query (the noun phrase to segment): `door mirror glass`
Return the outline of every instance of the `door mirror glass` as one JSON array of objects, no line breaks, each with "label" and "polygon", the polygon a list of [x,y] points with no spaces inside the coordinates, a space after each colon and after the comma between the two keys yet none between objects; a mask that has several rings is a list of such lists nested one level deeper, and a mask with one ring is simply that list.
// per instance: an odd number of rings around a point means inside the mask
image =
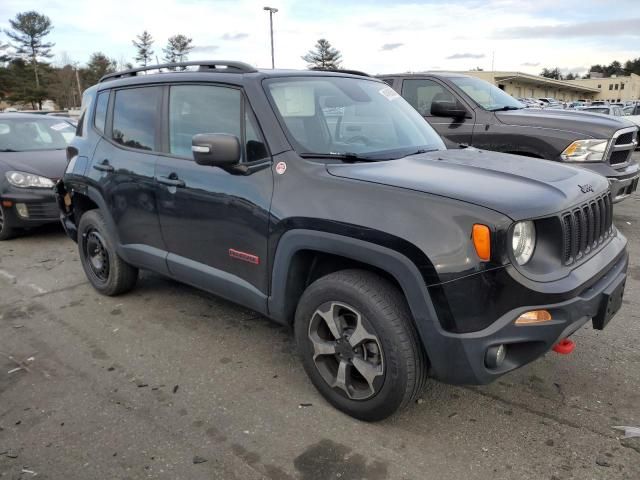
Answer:
[{"label": "door mirror glass", "polygon": [[193,156],[196,162],[201,165],[224,167],[232,166],[238,164],[241,159],[241,145],[237,136],[229,134],[213,133],[203,133],[192,136],[192,148]]},{"label": "door mirror glass", "polygon": [[458,102],[454,101],[434,101],[431,105],[431,110],[430,112],[432,116],[444,117],[457,118],[462,118],[466,116],[468,112],[465,107]]}]

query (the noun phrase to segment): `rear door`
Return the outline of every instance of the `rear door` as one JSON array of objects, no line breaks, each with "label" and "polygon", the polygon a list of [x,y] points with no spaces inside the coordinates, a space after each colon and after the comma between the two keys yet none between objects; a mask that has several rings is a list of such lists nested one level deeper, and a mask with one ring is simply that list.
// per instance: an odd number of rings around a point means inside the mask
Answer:
[{"label": "rear door", "polygon": [[[458,148],[460,144],[471,145],[475,116],[474,111],[448,87],[434,78],[412,79],[403,79],[401,94],[430,124],[444,140],[447,148]],[[440,117],[431,115],[431,107],[434,102],[448,102],[456,100],[465,105],[472,118],[454,118]]]},{"label": "rear door", "polygon": [[[94,153],[89,176],[98,183],[117,229],[121,247],[135,264],[162,272],[166,271],[164,243],[162,239],[156,206],[154,180],[156,156],[160,148],[159,126],[162,87],[156,86],[119,89],[111,92],[101,92],[98,97],[95,120],[92,127],[102,135]],[[108,102],[108,113],[105,119],[103,112]]]},{"label": "rear door", "polygon": [[[268,282],[267,243],[270,204],[273,188],[273,181],[270,157],[253,113],[241,90],[231,86],[208,84],[171,85],[165,92],[165,156],[159,157],[156,169],[156,185],[161,229],[168,251],[168,266],[173,277],[261,311],[265,309]],[[199,133],[224,133],[238,136],[243,147],[242,167],[247,167],[245,172],[224,170],[218,167],[199,165],[194,161],[191,150],[192,136]]]}]

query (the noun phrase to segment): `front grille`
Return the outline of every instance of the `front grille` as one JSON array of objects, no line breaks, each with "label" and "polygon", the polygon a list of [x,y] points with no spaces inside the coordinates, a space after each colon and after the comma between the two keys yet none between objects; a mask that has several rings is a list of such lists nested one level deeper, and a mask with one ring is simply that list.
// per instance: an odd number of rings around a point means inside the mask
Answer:
[{"label": "front grille", "polygon": [[608,149],[607,158],[609,164],[618,168],[622,168],[629,160],[636,146],[637,134],[637,129],[632,127],[620,130],[615,133]]},{"label": "front grille", "polygon": [[613,215],[611,194],[607,193],[562,214],[563,238],[563,264],[568,265],[575,263],[605,241],[613,232],[612,223]]},{"label": "front grille", "polygon": [[615,144],[618,145],[625,145],[630,144],[633,142],[634,138],[634,132],[629,132],[623,134],[618,137]]},{"label": "front grille", "polygon": [[57,219],[59,216],[59,211],[56,203],[52,200],[51,202],[43,203],[27,203],[27,208],[29,216],[28,219],[39,220],[44,220]]},{"label": "front grille", "polygon": [[628,159],[632,153],[632,151],[628,150],[624,150],[620,151],[614,151],[610,156],[610,164],[619,164],[627,162]]}]

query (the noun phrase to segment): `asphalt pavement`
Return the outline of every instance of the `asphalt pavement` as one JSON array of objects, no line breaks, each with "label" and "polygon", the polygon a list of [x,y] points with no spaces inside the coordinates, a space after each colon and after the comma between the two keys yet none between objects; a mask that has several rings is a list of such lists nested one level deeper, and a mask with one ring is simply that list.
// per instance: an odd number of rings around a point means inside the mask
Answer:
[{"label": "asphalt pavement", "polygon": [[0,478],[17,479],[264,479],[302,480],[465,479],[640,479],[640,438],[624,439],[614,426],[640,426],[640,193],[615,207],[615,225],[628,237],[631,262],[623,308],[603,332],[586,327],[575,334],[576,350],[568,357],[551,353],[485,387],[454,387],[430,381],[417,404],[388,420],[373,424],[361,423],[331,408],[313,388],[297,359],[291,333],[248,310],[154,274],[143,273],[134,292],[114,298],[100,296],[87,284],[75,246],[57,226],[39,229],[26,236],[0,244]]}]

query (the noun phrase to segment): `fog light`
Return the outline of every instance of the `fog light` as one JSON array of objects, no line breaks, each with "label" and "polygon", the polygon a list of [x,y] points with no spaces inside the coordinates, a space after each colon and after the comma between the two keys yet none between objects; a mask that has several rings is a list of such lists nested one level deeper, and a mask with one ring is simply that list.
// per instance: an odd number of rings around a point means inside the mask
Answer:
[{"label": "fog light", "polygon": [[488,368],[493,369],[499,368],[505,360],[506,354],[506,345],[502,344],[498,346],[493,346],[488,349],[485,356],[485,364]]},{"label": "fog light", "polygon": [[545,310],[535,310],[533,311],[526,312],[519,316],[515,323],[517,325],[528,325],[541,323],[551,321],[552,317],[549,311]]},{"label": "fog light", "polygon": [[26,204],[22,203],[16,203],[15,206],[17,212],[19,216],[24,218],[28,218],[29,216],[28,210]]}]

